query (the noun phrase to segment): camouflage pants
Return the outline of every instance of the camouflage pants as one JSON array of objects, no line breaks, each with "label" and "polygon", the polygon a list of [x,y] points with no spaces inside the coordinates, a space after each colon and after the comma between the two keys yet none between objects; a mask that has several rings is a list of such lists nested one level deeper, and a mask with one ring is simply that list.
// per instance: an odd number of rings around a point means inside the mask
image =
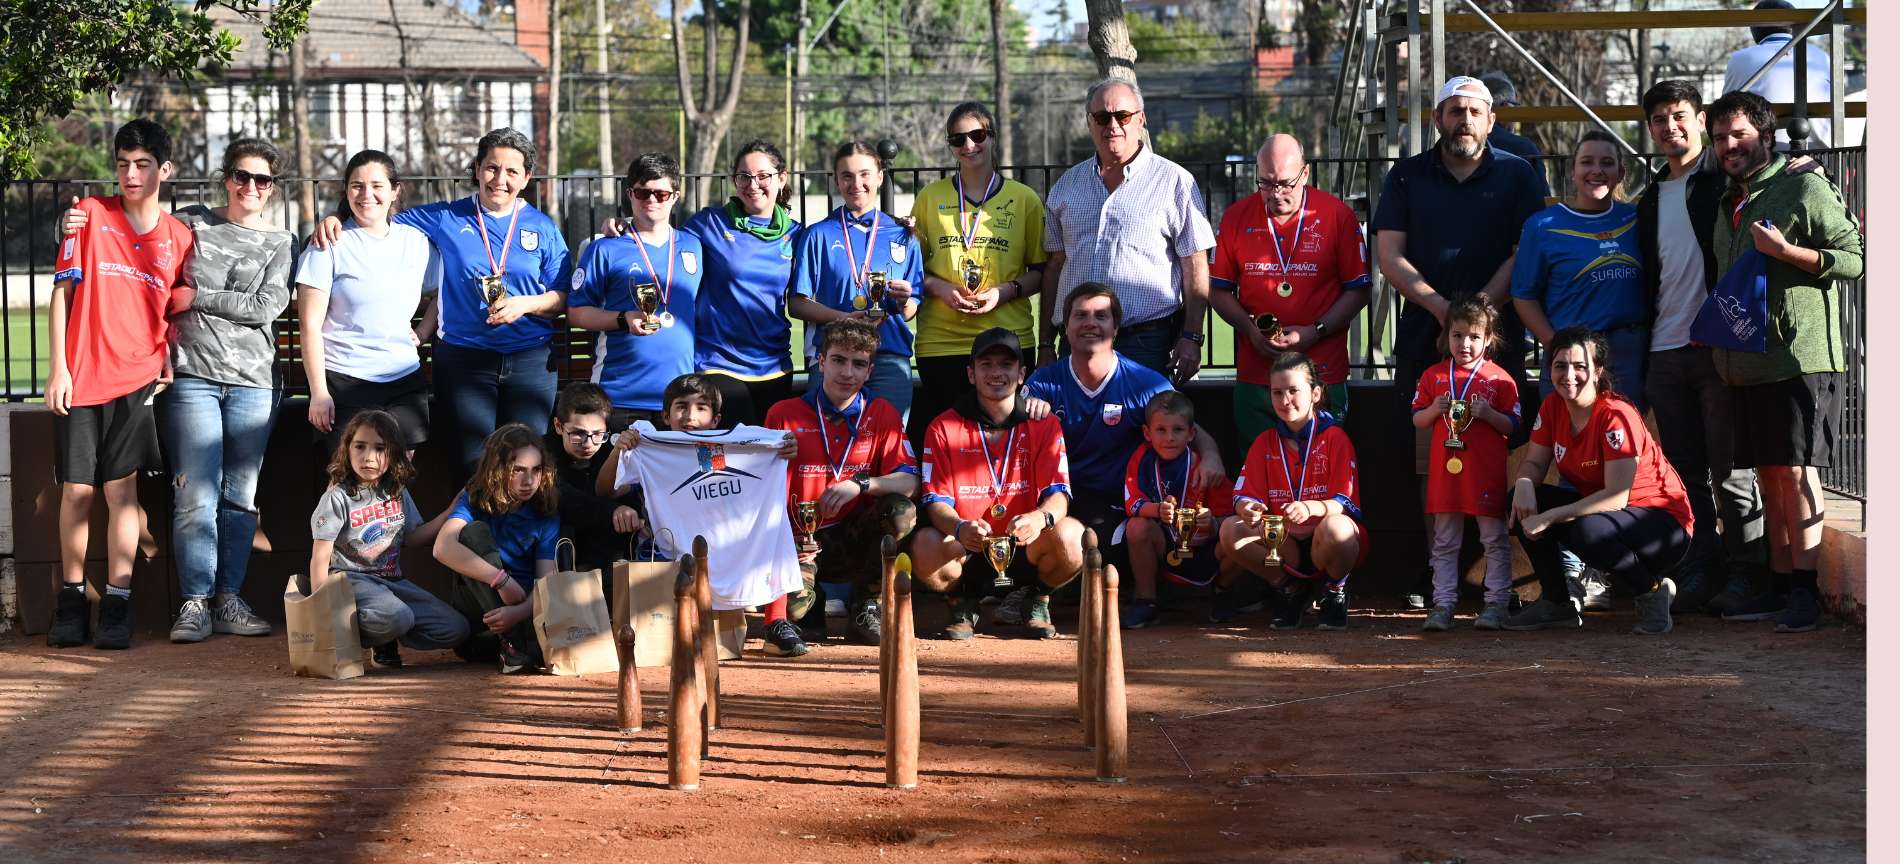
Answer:
[{"label": "camouflage pants", "polygon": [[852,585],[851,605],[855,607],[877,596],[881,587],[882,560],[880,549],[882,536],[890,536],[902,547],[915,527],[917,519],[916,505],[908,498],[895,494],[880,496],[868,506],[861,507],[843,520],[816,532],[819,552],[809,560],[800,559],[804,588],[789,598],[788,616],[794,621],[802,620],[819,600],[818,581],[843,582]]}]

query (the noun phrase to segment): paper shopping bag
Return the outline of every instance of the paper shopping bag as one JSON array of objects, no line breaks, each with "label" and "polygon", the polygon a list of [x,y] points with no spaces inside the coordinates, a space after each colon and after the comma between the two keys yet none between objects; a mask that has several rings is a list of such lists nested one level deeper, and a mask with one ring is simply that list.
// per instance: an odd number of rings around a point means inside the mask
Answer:
[{"label": "paper shopping bag", "polygon": [[[674,623],[674,586],[680,565],[673,561],[621,560],[615,563],[612,570],[614,604],[613,619],[616,629],[631,618],[635,632],[635,664],[639,667],[670,666]],[[732,610],[714,613],[718,624],[720,660],[738,659],[742,654],[746,629],[743,610]]]},{"label": "paper shopping bag", "polygon": [[323,585],[307,595],[299,586],[299,575],[289,577],[284,601],[291,667],[296,675],[341,680],[361,676],[365,673],[357,617],[357,609],[349,578],[337,572]]},{"label": "paper shopping bag", "polygon": [[[603,593],[598,570],[575,571],[570,557],[568,567],[536,583],[533,594],[534,628],[549,671],[557,675],[580,675],[617,671],[619,667],[610,614]],[[562,547],[571,550],[571,543],[562,540]]]}]

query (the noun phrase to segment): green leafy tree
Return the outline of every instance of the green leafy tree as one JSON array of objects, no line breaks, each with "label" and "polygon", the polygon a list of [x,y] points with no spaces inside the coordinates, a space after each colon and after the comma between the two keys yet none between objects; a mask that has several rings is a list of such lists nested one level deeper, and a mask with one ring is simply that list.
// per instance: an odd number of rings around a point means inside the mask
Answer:
[{"label": "green leafy tree", "polygon": [[312,0],[200,0],[184,4],[167,0],[0,0],[0,87],[0,180],[23,176],[33,170],[35,144],[46,135],[46,122],[64,117],[85,94],[107,92],[139,74],[184,78],[229,65],[240,40],[206,14],[215,6],[267,20],[263,33],[271,47],[286,51],[307,28]]}]

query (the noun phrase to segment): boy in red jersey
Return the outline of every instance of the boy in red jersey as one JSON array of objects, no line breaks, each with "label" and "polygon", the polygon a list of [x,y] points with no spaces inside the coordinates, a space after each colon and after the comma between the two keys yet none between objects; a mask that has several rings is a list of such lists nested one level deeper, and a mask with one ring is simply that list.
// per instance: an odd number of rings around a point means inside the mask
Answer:
[{"label": "boy in red jersey", "polygon": [[136,472],[161,466],[151,401],[169,382],[166,315],[189,305],[192,290],[184,281],[194,236],[184,224],[164,211],[157,193],[172,171],[169,135],[155,122],[139,118],[122,126],[115,135],[115,171],[121,195],[76,202],[89,218],[86,229],[62,239],[48,312],[49,368],[44,397],[55,415],[55,472],[61,487],[59,528],[62,582],[47,643],[55,647],[77,646],[88,641],[90,612],[84,581],[90,514],[95,494],[103,486],[107,508],[107,591],[101,602],[95,647],[119,649],[130,647],[130,585],[133,554],[138,538]]},{"label": "boy in red jersey", "polygon": [[[1124,497],[1128,519],[1123,524],[1134,583],[1134,598],[1121,613],[1123,629],[1142,629],[1157,620],[1157,572],[1164,572],[1176,582],[1203,587],[1215,581],[1217,543],[1221,521],[1233,513],[1233,482],[1225,479],[1211,488],[1203,488],[1194,478],[1195,457],[1190,448],[1195,433],[1194,404],[1179,390],[1157,394],[1147,405],[1143,433],[1145,441],[1127,462]],[[1187,545],[1193,557],[1174,562],[1167,558],[1180,547],[1181,538],[1172,521],[1178,505],[1201,508]]]},{"label": "boy in red jersey", "polygon": [[[817,550],[798,556],[806,590],[790,599],[789,619],[804,620],[806,611],[823,606],[818,581],[849,582],[852,591],[847,602],[850,640],[872,646],[881,640],[879,613],[875,600],[881,586],[880,538],[889,535],[901,544],[908,539],[918,520],[912,499],[919,487],[917,462],[905,436],[903,418],[887,400],[871,398],[862,391],[875,366],[879,338],[874,324],[846,318],[824,325],[818,349],[823,372],[823,387],[778,402],[767,411],[764,426],[791,432],[799,444],[789,467],[789,505],[795,513],[799,501],[818,504]],[[816,639],[823,640],[823,613],[817,615]]]},{"label": "boy in red jersey", "polygon": [[1019,392],[1025,375],[1018,335],[1006,328],[993,328],[978,335],[973,342],[968,376],[976,389],[929,423],[922,460],[925,518],[913,537],[914,572],[922,586],[948,595],[952,611],[943,638],[960,641],[973,638],[980,589],[998,574],[987,556],[994,542],[1007,537],[1014,564],[1034,569],[1016,580],[1030,587],[1030,607],[1023,626],[1032,638],[1052,638],[1057,634],[1049,615],[1049,592],[1072,580],[1082,567],[1082,524],[1069,516],[1069,477],[1060,421],[1053,416],[1029,420]]}]

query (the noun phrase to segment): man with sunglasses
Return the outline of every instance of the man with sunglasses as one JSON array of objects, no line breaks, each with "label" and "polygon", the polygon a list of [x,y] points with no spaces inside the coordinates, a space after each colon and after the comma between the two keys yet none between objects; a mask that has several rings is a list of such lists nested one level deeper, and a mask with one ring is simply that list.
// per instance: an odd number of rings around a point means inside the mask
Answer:
[{"label": "man with sunglasses", "polygon": [[1370,277],[1365,246],[1354,211],[1337,197],[1309,186],[1309,172],[1300,143],[1288,134],[1270,136],[1257,153],[1257,193],[1225,210],[1211,266],[1211,303],[1219,315],[1236,329],[1237,379],[1233,391],[1235,419],[1240,441],[1251,442],[1274,422],[1268,398],[1268,376],[1275,358],[1284,351],[1299,351],[1314,359],[1325,387],[1327,407],[1342,422],[1347,408],[1348,349],[1346,336],[1350,323],[1369,300]]},{"label": "man with sunglasses", "polygon": [[1181,383],[1199,370],[1205,308],[1209,293],[1207,252],[1216,245],[1197,183],[1188,170],[1152,152],[1146,141],[1142,96],[1133,82],[1110,78],[1091,87],[1087,99],[1089,128],[1096,156],[1071,168],[1050,188],[1043,241],[1049,257],[1041,290],[1043,320],[1036,361],[1043,366],[1055,357],[1055,335],[1062,324],[1053,317],[1075,286],[1098,281],[1113,287],[1127,317],[1114,347],[1122,354]]}]

